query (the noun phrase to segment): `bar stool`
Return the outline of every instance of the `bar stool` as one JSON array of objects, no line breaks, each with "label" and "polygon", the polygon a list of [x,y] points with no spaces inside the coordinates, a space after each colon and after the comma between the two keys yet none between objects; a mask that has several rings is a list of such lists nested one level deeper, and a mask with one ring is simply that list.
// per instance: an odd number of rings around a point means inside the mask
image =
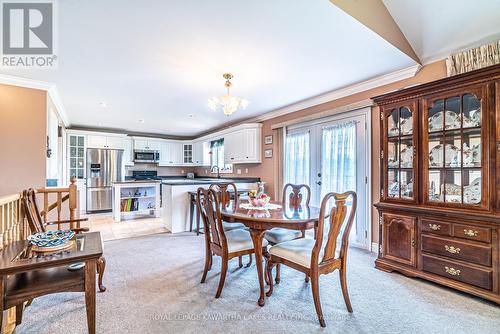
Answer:
[{"label": "bar stool", "polygon": [[190,232],[194,231],[193,230],[193,225],[194,211],[196,207],[196,235],[198,236],[200,232],[200,214],[197,208],[197,193],[195,192],[189,192],[190,198]]}]

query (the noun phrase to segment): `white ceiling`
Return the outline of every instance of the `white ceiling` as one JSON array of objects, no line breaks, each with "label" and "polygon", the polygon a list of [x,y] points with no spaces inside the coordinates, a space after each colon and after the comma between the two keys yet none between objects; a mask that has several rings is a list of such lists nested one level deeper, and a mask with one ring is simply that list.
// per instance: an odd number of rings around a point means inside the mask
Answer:
[{"label": "white ceiling", "polygon": [[[326,0],[254,0],[250,1],[214,0],[139,1],[135,0],[66,0],[58,2],[59,26],[58,30],[59,64],[57,70],[13,70],[0,72],[56,83],[72,125],[112,128],[169,135],[194,135],[235,121],[264,113],[325,92],[413,65],[412,60],[374,33]],[[251,103],[247,109],[227,117],[220,111],[215,112],[208,109],[207,98],[224,94],[222,73],[229,71],[235,75],[232,93],[249,99]],[[104,100],[108,106],[104,108],[99,105]]]},{"label": "white ceiling", "polygon": [[423,63],[445,58],[451,53],[473,45],[500,39],[500,0],[382,0],[405,36]]}]

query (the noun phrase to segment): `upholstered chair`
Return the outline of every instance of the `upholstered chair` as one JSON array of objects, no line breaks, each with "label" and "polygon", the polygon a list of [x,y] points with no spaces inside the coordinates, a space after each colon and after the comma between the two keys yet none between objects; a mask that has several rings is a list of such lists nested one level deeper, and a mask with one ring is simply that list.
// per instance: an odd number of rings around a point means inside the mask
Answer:
[{"label": "upholstered chair", "polygon": [[[319,289],[319,276],[339,270],[341,287],[345,303],[348,311],[353,312],[348,293],[346,277],[349,234],[353,223],[357,202],[356,192],[349,191],[341,194],[329,193],[322,200],[316,239],[304,238],[284,242],[270,247],[266,268],[269,279],[269,290],[266,295],[271,296],[273,291],[272,268],[280,263],[304,273],[310,277],[313,297],[317,315],[321,326],[326,326],[321,307]],[[335,205],[330,208],[332,203],[331,199],[335,200]],[[337,239],[341,236],[341,240]]]},{"label": "upholstered chair", "polygon": [[[230,205],[237,207],[238,203],[238,194],[236,185],[233,183],[216,183],[210,185],[209,188],[213,190],[217,193],[219,205],[223,207],[227,207]],[[223,221],[223,226],[225,231],[228,231],[236,229],[240,229],[245,228],[245,225],[241,223],[229,222]]]},{"label": "upholstered chair", "polygon": [[[199,188],[197,192],[197,205],[202,218],[205,234],[205,264],[201,282],[204,283],[208,272],[212,266],[212,256],[215,255],[222,257],[222,263],[221,274],[218,287],[215,298],[219,298],[221,294],[224,284],[228,266],[228,261],[233,258],[237,257],[240,259],[239,266],[242,267],[241,256],[246,255],[250,255],[254,253],[254,246],[249,232],[245,229],[236,229],[225,231],[223,227],[223,223],[221,215],[221,207],[219,203],[218,194],[212,189]],[[267,247],[268,243],[264,240],[262,246],[264,252]]]}]

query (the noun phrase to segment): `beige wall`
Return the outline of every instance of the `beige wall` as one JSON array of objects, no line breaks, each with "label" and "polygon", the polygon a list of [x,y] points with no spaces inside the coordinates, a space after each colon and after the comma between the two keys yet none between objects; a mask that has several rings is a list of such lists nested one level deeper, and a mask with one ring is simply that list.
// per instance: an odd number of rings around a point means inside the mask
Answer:
[{"label": "beige wall", "polygon": [[5,85],[0,85],[0,196],[17,193],[29,187],[37,188],[45,186],[46,162],[46,155],[45,155],[47,95],[45,91]]},{"label": "beige wall", "polygon": [[[446,68],[444,60],[425,65],[414,77],[359,93],[345,97],[322,104],[268,120],[263,122],[262,135],[262,143],[264,136],[272,134],[271,125],[291,120],[321,112],[330,110],[365,100],[372,97],[409,86],[436,80],[446,76]],[[378,108],[374,107],[372,111],[372,202],[375,203],[379,201],[380,185],[379,171],[380,169],[378,157],[380,153],[379,142],[380,138],[379,127]],[[253,175],[261,177],[266,183],[266,189],[274,198],[277,195],[272,193],[274,188],[273,172],[274,166],[279,157],[273,156],[273,158],[267,159],[263,158],[263,163],[249,168],[249,175]],[[378,242],[378,216],[376,210],[372,209],[372,242]],[[272,146],[263,144],[263,150]],[[276,149],[274,146],[274,153]]]}]

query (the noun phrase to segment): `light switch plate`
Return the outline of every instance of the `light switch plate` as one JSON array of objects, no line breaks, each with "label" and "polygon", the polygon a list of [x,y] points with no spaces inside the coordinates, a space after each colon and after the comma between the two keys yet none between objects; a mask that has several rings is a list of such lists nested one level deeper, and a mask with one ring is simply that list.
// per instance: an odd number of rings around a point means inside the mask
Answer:
[{"label": "light switch plate", "polygon": [[242,170],[241,172],[241,169],[237,169],[237,173],[238,175],[241,174]]}]

